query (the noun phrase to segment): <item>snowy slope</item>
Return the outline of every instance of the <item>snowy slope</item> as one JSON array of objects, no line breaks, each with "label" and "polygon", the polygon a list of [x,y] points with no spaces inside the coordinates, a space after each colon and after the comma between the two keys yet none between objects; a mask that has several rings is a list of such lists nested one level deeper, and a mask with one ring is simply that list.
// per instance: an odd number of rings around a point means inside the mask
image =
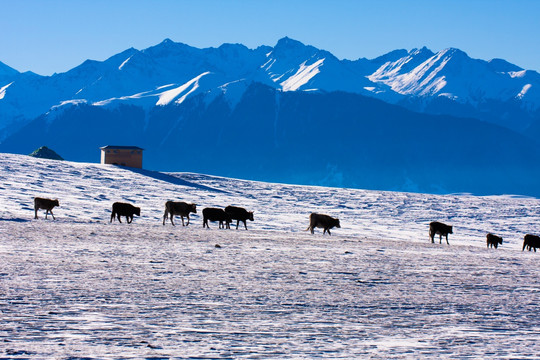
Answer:
[{"label": "snowy slope", "polygon": [[[286,185],[255,182],[184,173],[167,174],[102,165],[37,159],[21,155],[0,154],[1,191],[0,230],[0,257],[9,260],[0,262],[0,356],[47,358],[71,357],[100,358],[136,357],[211,358],[416,358],[420,357],[467,358],[536,358],[538,351],[540,288],[537,253],[521,252],[521,238],[525,232],[540,232],[540,201],[533,198],[445,196]],[[240,205],[255,211],[255,221],[247,223],[249,230],[202,229],[201,211],[206,206]],[[198,211],[189,227],[161,225],[163,205],[167,198],[198,203]],[[314,210],[341,218],[342,229],[332,229],[332,236],[323,236],[318,228],[314,236],[306,232],[308,214]],[[109,223],[110,207],[114,201],[129,201],[141,207],[141,215],[130,224]],[[32,198],[36,196],[59,197],[61,205],[53,211],[58,220],[33,219]],[[435,219],[455,225],[449,246],[429,243],[426,224]],[[503,236],[505,241],[498,250],[486,250],[484,240],[487,230]]]},{"label": "snowy slope", "polygon": [[[540,201],[533,198],[504,196],[478,197],[463,195],[435,195],[273,184],[186,173],[164,173],[96,164],[48,160],[13,154],[1,154],[0,165],[3,179],[1,196],[4,206],[0,213],[2,219],[25,219],[33,215],[33,197],[37,196],[60,199],[61,206],[55,211],[61,221],[74,222],[108,222],[112,203],[116,201],[136,202],[143,210],[138,223],[160,224],[165,201],[178,199],[199,204],[199,208],[237,204],[255,210],[257,221],[247,226],[259,230],[297,232],[302,233],[307,226],[309,212],[326,212],[341,219],[344,228],[334,230],[337,234],[356,237],[381,238],[408,241],[425,242],[427,235],[427,224],[433,220],[447,221],[456,225],[456,235],[450,237],[452,243],[483,247],[485,233],[491,231],[507,238],[509,248],[519,249],[521,242],[521,233],[540,231]],[[197,227],[203,223],[200,213],[194,216]]]}]

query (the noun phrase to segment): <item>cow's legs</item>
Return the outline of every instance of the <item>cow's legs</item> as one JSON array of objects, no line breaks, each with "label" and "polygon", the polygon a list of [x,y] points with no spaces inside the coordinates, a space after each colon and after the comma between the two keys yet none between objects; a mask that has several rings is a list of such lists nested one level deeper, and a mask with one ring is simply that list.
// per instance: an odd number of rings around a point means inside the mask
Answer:
[{"label": "cow's legs", "polygon": [[53,218],[54,221],[55,219],[52,209],[50,211],[51,215]]}]

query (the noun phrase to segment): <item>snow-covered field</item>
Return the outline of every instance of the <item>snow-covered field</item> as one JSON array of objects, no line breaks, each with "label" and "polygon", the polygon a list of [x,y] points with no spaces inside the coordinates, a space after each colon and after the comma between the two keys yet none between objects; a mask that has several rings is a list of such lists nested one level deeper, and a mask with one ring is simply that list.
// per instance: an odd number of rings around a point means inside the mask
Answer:
[{"label": "snow-covered field", "polygon": [[[0,358],[345,358],[537,358],[540,353],[540,254],[520,250],[524,233],[540,234],[540,200],[531,198],[454,195],[445,196],[271,184],[184,173],[172,174],[132,170],[106,165],[44,160],[18,155],[0,153]],[[224,207],[230,203],[255,211],[255,221],[248,223],[248,229],[219,230],[214,222],[209,229],[203,229],[201,212],[204,207]],[[194,202],[198,208],[189,227],[161,223],[166,200]],[[306,232],[310,212],[322,212],[340,218],[342,229],[332,229],[332,236]],[[111,204],[116,201],[131,202],[141,207],[141,215],[130,224],[109,223]],[[45,219],[41,209],[38,220],[33,220],[33,196],[59,198],[61,207],[53,209],[57,220]],[[429,242],[428,224],[435,219],[454,225],[454,234],[449,235],[450,245]],[[485,248],[486,231],[503,236],[504,242],[497,250]]]}]

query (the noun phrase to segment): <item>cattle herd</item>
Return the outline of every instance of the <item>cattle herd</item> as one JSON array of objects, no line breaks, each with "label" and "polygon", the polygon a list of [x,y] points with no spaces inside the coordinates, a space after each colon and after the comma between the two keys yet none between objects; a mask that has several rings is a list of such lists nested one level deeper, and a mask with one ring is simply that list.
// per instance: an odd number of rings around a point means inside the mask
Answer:
[{"label": "cattle herd", "polygon": [[[209,227],[208,221],[219,223],[218,227],[221,229],[230,229],[230,224],[233,220],[237,220],[236,229],[238,229],[239,223],[243,222],[245,228],[247,231],[247,220],[254,221],[253,212],[240,207],[232,206],[228,206],[224,209],[209,207],[203,209],[203,227]],[[190,222],[189,213],[197,213],[196,204],[190,204],[183,202],[166,201],[165,206],[165,211],[163,217],[163,226],[168,218],[174,227],[174,216],[181,216],[183,226],[188,226]],[[313,234],[315,228],[323,228],[323,236],[326,232],[331,235],[330,229],[335,228],[341,228],[339,219],[322,214],[312,213],[309,218],[309,225],[307,229]],[[140,208],[128,203],[116,202],[112,205],[112,211],[110,219],[111,223],[116,217],[121,223],[121,216],[125,216],[127,223],[131,223],[135,215],[140,216]],[[448,234],[453,234],[453,227],[440,222],[434,221],[429,224],[429,236],[433,244],[435,235],[439,235],[441,244],[444,235],[448,245]],[[42,209],[46,210],[45,219],[49,213],[55,219],[52,211],[53,207],[60,206],[58,199],[49,199],[34,197],[34,203],[35,219],[38,219],[38,210]],[[540,237],[535,235],[528,234],[524,236],[522,251],[526,249],[530,251],[540,248]],[[503,238],[488,232],[486,236],[487,247],[497,249],[499,244],[503,244]],[[188,221],[184,224],[184,216]]]}]

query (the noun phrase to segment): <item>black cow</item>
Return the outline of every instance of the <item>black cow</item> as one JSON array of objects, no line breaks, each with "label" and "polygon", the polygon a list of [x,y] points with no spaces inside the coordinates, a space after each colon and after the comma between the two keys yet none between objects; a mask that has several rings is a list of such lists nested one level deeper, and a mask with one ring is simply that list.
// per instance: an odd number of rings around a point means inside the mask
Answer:
[{"label": "black cow", "polygon": [[524,236],[524,240],[523,247],[522,251],[524,251],[526,247],[530,252],[532,248],[533,250],[534,248],[535,253],[537,248],[540,248],[540,237],[535,235],[528,234]]},{"label": "black cow", "polygon": [[[232,221],[231,217],[223,209],[217,208],[206,208],[202,210],[203,216],[203,229],[205,226],[209,228],[208,221],[219,221],[219,228],[225,228],[230,229],[230,224]],[[225,221],[225,225],[223,224]]]},{"label": "black cow", "polygon": [[[179,202],[167,201],[165,205],[165,210],[163,218],[163,226],[166,220],[170,214],[170,220],[173,226],[175,225],[173,221],[174,215],[180,215],[182,220],[182,226],[188,226],[190,221],[189,213],[191,212],[197,214],[196,208],[196,204],[188,204],[184,202]],[[184,217],[187,217],[187,223],[188,224],[184,225]]]},{"label": "black cow", "polygon": [[140,216],[140,208],[127,203],[115,202],[112,207],[112,212],[110,222],[112,222],[116,215],[116,217],[121,224],[121,216],[125,216],[128,223],[132,223],[134,215]]},{"label": "black cow", "polygon": [[503,243],[503,239],[500,237],[490,233],[489,232],[486,236],[487,246],[488,248],[493,247],[497,249],[498,245]]},{"label": "black cow", "polygon": [[225,212],[230,216],[232,220],[237,220],[237,224],[236,229],[238,229],[239,223],[241,221],[243,221],[246,230],[247,230],[247,226],[246,222],[247,220],[254,221],[253,212],[249,212],[245,209],[240,207],[230,206],[225,207]]},{"label": "black cow", "polygon": [[306,231],[310,230],[312,235],[314,232],[314,228],[323,228],[323,236],[327,231],[330,236],[331,234],[330,229],[334,227],[340,228],[340,223],[339,219],[330,217],[330,216],[322,214],[312,213],[310,216],[310,223]]},{"label": "black cow", "polygon": [[44,209],[46,210],[46,214],[45,219],[47,219],[47,216],[50,211],[54,221],[55,219],[54,215],[52,211],[52,210],[55,206],[59,206],[59,202],[58,199],[53,200],[51,199],[42,198],[38,197],[34,197],[34,201],[35,219],[39,219],[37,214],[39,209]]},{"label": "black cow", "polygon": [[431,222],[429,225],[429,235],[431,239],[431,242],[434,243],[434,236],[437,234],[441,235],[440,236],[440,243],[442,243],[442,238],[443,234],[446,238],[446,241],[449,246],[448,238],[448,234],[453,234],[453,227],[439,222]]}]

